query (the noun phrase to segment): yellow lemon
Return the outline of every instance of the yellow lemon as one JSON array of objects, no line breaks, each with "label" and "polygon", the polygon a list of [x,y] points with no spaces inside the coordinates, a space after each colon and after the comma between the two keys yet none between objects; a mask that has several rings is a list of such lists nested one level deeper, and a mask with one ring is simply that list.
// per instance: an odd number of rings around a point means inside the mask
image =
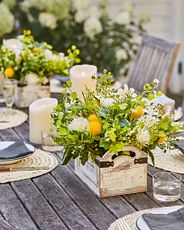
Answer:
[{"label": "yellow lemon", "polygon": [[88,117],[88,120],[89,122],[96,121],[100,122],[99,118],[96,116],[98,115],[92,114]]},{"label": "yellow lemon", "polygon": [[166,137],[160,137],[157,142],[159,143],[157,144],[161,144],[165,142],[166,141]]},{"label": "yellow lemon", "polygon": [[131,117],[135,119],[137,119],[145,114],[144,113],[142,106],[141,108],[141,106],[137,106],[136,111],[134,112],[132,112]]},{"label": "yellow lemon", "polygon": [[99,135],[101,133],[102,129],[101,125],[99,121],[91,121],[89,124],[88,129],[89,133],[93,135]]},{"label": "yellow lemon", "polygon": [[14,76],[14,72],[13,68],[9,67],[10,68],[6,68],[5,72],[5,76],[7,77],[11,77],[10,78]]}]

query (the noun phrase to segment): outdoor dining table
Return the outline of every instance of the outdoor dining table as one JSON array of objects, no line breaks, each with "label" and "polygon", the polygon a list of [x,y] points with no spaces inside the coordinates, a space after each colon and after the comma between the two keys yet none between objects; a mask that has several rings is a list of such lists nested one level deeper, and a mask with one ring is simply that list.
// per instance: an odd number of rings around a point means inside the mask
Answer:
[{"label": "outdoor dining table", "polygon": [[[60,164],[58,167],[49,173],[35,178],[0,185],[0,230],[12,229],[27,230],[39,229],[44,230],[63,230],[67,229],[80,230],[84,229],[89,230],[93,230],[97,229],[102,230],[107,230],[110,224],[116,220],[116,219],[139,210],[171,205],[184,205],[184,177],[183,177],[181,198],[176,203],[161,203],[153,199],[152,184],[152,175],[161,170],[151,167],[153,166],[148,166],[148,191],[144,193],[133,194],[100,199],[76,176],[73,170],[73,162],[70,165],[64,166]],[[15,128],[0,131],[0,140],[5,141],[24,140],[29,142],[29,127],[28,121],[23,124]]]}]

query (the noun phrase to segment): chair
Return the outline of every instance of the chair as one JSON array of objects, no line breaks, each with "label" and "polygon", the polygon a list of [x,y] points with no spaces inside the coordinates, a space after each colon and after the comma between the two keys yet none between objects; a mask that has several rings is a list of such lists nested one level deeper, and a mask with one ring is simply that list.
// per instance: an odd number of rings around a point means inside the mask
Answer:
[{"label": "chair", "polygon": [[136,57],[129,76],[128,83],[129,86],[136,89],[139,92],[143,90],[143,87],[146,82],[150,82],[157,78],[160,82],[158,88],[160,90],[164,93],[166,93],[168,87],[169,81],[173,71],[174,65],[176,61],[180,46],[180,44],[176,43],[172,43],[165,40],[148,35],[144,35],[141,46]]}]

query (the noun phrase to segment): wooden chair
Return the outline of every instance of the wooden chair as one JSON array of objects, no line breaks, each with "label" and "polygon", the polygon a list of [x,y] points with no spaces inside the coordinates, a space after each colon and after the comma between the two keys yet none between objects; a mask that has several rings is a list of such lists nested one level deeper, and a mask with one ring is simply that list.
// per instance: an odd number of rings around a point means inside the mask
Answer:
[{"label": "wooden chair", "polygon": [[134,88],[138,91],[142,91],[145,83],[153,81],[154,79],[158,79],[160,82],[158,88],[160,90],[164,93],[166,93],[168,87],[169,81],[173,71],[174,65],[176,61],[180,46],[181,45],[177,43],[173,43],[148,35],[144,35],[140,49],[136,57],[129,76],[128,83],[129,86]]}]

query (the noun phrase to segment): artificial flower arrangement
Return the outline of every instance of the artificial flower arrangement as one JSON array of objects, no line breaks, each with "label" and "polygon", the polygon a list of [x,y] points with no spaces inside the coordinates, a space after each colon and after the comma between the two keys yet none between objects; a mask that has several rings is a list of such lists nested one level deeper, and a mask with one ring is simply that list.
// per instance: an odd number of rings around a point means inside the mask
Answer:
[{"label": "artificial flower arrangement", "polygon": [[72,46],[71,49],[68,49],[68,55],[65,57],[63,53],[59,53],[53,49],[53,47],[45,42],[37,42],[31,34],[31,31],[25,30],[23,35],[18,36],[16,39],[9,39],[3,40],[3,44],[0,48],[0,72],[6,77],[13,78],[18,80],[19,85],[34,84],[40,84],[46,85],[49,81],[49,77],[57,74],[62,75],[68,75],[70,67],[75,63],[77,63],[81,60],[77,57],[80,51],[74,46]]},{"label": "artificial flower arrangement", "polygon": [[79,157],[82,164],[84,164],[90,159],[94,160],[98,156],[103,156],[107,151],[114,152],[117,156],[121,154],[126,155],[130,155],[130,152],[122,152],[123,147],[128,146],[135,146],[147,153],[153,161],[155,160],[151,151],[158,146],[164,149],[171,148],[177,139],[173,135],[174,133],[182,131],[183,123],[173,122],[171,116],[165,112],[164,106],[158,105],[154,105],[154,98],[161,93],[156,91],[158,80],[154,80],[154,82],[145,84],[144,91],[140,94],[136,94],[134,90],[126,85],[124,85],[124,89],[119,89],[116,91],[112,86],[112,78],[111,73],[104,69],[104,76],[99,76],[96,87],[96,91],[86,90],[83,94],[84,100],[79,99],[76,93],[71,91],[71,82],[67,83],[67,88],[64,94],[61,95],[61,99],[58,105],[52,114],[52,128],[51,128],[54,140],[60,145],[64,145],[64,164],[66,164],[73,158]]}]

